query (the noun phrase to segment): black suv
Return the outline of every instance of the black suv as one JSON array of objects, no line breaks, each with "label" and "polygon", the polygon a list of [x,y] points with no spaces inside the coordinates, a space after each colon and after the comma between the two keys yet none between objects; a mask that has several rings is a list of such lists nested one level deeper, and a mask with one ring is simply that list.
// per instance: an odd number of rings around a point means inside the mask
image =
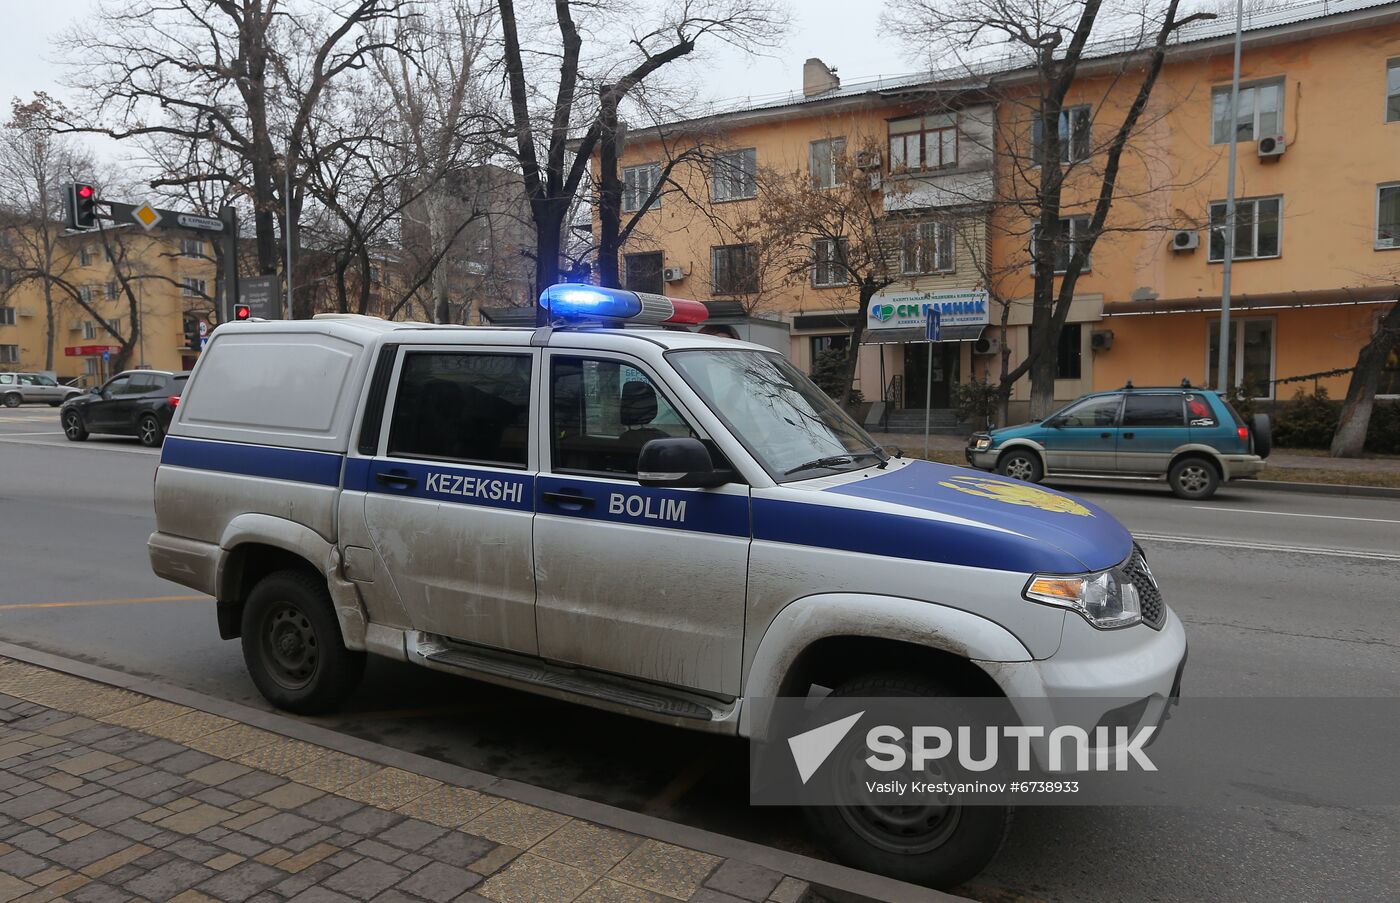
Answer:
[{"label": "black suv", "polygon": [[188,372],[172,372],[149,370],[132,370],[117,374],[101,386],[92,388],[89,393],[71,398],[62,405],[60,416],[65,435],[70,441],[84,441],[92,433],[106,433],[137,437],[146,447],[157,447],[161,445],[188,378]]}]

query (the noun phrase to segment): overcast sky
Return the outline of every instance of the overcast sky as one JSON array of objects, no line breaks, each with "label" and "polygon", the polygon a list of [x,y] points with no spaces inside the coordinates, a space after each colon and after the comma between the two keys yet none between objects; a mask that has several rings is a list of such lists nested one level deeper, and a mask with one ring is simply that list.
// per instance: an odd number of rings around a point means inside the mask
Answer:
[{"label": "overcast sky", "polygon": [[[706,85],[699,86],[707,99],[720,101],[801,89],[801,63],[813,55],[838,68],[843,80],[910,71],[915,67],[887,40],[878,36],[879,3],[847,0],[793,0],[793,26],[784,45],[757,59],[726,48],[712,56],[713,64],[693,71],[706,72]],[[38,89],[64,97],[59,82],[63,76],[54,42],[59,33],[90,10],[94,0],[0,0],[5,13],[0,35],[0,102],[7,113],[10,97],[27,97]]]}]

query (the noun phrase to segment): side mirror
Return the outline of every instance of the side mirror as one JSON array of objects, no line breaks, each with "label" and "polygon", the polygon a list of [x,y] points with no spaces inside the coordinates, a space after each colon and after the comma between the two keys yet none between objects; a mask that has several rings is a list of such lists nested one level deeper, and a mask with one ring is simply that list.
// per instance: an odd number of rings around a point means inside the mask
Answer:
[{"label": "side mirror", "polygon": [[693,438],[661,438],[648,441],[641,449],[638,460],[638,479],[640,484],[646,486],[681,488],[709,488],[729,482],[733,479],[732,471],[716,469],[707,448],[700,440]]},{"label": "side mirror", "polygon": [[1053,417],[1045,421],[1043,425],[1049,428],[1058,429],[1062,428],[1065,421],[1061,418],[1057,417]]}]

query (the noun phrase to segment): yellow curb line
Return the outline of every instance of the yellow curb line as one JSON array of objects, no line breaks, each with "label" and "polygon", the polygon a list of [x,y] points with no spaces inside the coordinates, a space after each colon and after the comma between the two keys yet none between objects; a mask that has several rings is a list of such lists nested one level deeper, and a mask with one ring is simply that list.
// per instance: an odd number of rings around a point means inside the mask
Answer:
[{"label": "yellow curb line", "polygon": [[0,604],[0,610],[57,608],[132,604],[205,600],[213,598],[208,596],[199,595],[197,596],[169,596],[117,599],[82,600],[76,601],[41,602]]}]

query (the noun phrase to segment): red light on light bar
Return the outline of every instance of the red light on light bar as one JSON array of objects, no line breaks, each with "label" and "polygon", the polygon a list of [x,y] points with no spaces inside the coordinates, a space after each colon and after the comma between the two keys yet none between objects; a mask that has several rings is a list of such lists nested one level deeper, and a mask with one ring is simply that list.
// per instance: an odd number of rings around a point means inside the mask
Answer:
[{"label": "red light on light bar", "polygon": [[708,310],[703,303],[697,301],[677,298],[669,298],[670,302],[673,308],[673,314],[663,322],[673,324],[693,325],[704,322],[708,317]]}]

